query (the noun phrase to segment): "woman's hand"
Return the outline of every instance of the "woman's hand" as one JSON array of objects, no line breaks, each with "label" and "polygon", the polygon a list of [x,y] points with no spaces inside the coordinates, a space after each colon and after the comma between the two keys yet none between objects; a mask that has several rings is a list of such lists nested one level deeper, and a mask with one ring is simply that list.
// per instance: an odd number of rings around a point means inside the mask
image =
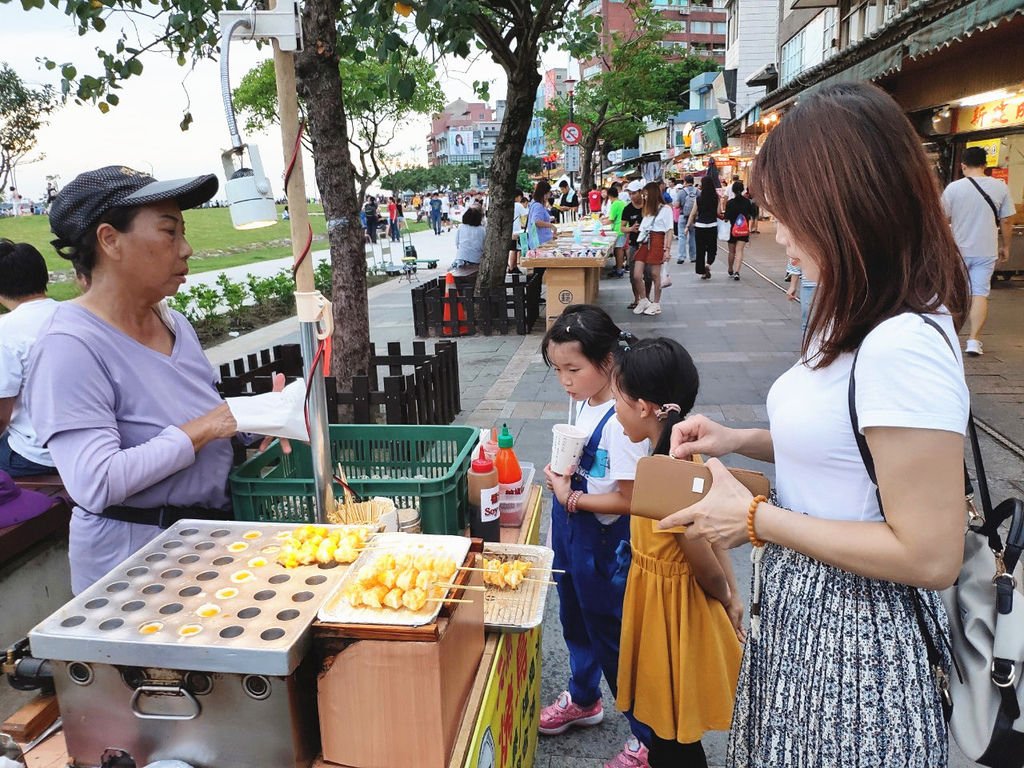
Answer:
[{"label": "woman's hand", "polygon": [[787,296],[788,300],[793,301],[798,301],[796,294],[796,288],[795,281],[791,281],[790,286],[787,291]]},{"label": "woman's hand", "polygon": [[735,451],[738,443],[734,430],[720,425],[700,414],[688,417],[674,426],[671,433],[670,455],[676,458],[688,459],[697,453],[712,457],[719,457]]},{"label": "woman's hand", "polygon": [[565,505],[571,492],[571,476],[558,474],[553,472],[550,465],[545,466],[544,472],[546,479],[546,486],[554,495],[561,505]]},{"label": "woman's hand", "polygon": [[742,598],[735,592],[733,592],[728,603],[724,606],[730,622],[737,636],[739,642],[744,643],[746,639],[746,632],[743,626],[743,619],[745,607]]},{"label": "woman's hand", "polygon": [[686,538],[702,537],[714,547],[727,550],[748,542],[747,515],[753,496],[747,488],[734,478],[725,466],[717,459],[711,459],[706,463],[712,474],[711,488],[701,501],[685,509],[675,512],[659,522],[659,528],[663,529],[678,526],[686,526]]},{"label": "woman's hand", "polygon": [[[284,389],[286,380],[284,374],[272,372],[272,392],[279,392]],[[272,436],[265,436],[258,447],[258,451],[262,453],[267,450],[275,438]],[[283,454],[291,454],[291,449],[290,440],[286,438],[281,438],[280,442]]]},{"label": "woman's hand", "polygon": [[237,430],[237,423],[227,403],[223,402],[204,415],[190,421],[180,427],[191,440],[196,454],[206,445],[214,440],[233,437]]}]

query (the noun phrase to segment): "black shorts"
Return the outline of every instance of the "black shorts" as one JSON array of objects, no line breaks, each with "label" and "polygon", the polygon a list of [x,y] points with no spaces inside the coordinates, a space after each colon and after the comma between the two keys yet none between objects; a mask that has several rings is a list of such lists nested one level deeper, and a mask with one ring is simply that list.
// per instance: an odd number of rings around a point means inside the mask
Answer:
[{"label": "black shorts", "polygon": [[442,213],[441,216],[441,220],[445,222],[449,221],[449,214],[447,213]]}]

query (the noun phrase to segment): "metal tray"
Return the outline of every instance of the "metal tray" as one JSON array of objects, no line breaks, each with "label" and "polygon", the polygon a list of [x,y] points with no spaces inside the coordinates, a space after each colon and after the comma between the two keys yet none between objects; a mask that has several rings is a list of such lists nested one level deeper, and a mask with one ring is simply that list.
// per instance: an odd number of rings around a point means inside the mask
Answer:
[{"label": "metal tray", "polygon": [[[542,624],[549,585],[529,581],[523,583],[518,590],[504,590],[488,585],[484,597],[484,624],[486,629],[509,633],[522,633]],[[544,546],[509,544],[485,543],[483,553],[484,558],[504,560],[520,559],[532,562],[539,571],[535,573],[533,568],[527,575],[531,578],[551,579],[550,569],[553,562],[553,550]]]},{"label": "metal tray", "polygon": [[[395,554],[427,554],[448,557],[460,564],[464,562],[471,546],[470,538],[458,536],[393,533],[382,533],[374,537],[374,548],[363,552],[324,602],[318,613],[319,621],[346,624],[371,624],[401,626],[421,626],[432,623],[437,617],[442,606],[442,601],[430,602],[420,611],[398,610],[383,608],[352,607],[343,597],[345,589],[356,577],[358,571],[384,553]],[[455,575],[448,582],[454,581]]]},{"label": "metal tray", "polygon": [[[296,524],[185,520],[175,524],[32,630],[29,636],[33,655],[48,659],[212,672],[276,675],[289,675],[305,655],[310,641],[310,627],[320,605],[351,566],[308,566],[287,569],[275,562],[276,553],[266,549],[280,545],[277,535],[298,528]],[[207,603],[218,607],[219,614],[204,618],[196,612]],[[232,582],[232,576],[243,569],[252,573],[253,579],[239,583]],[[201,631],[191,637],[178,634],[185,625],[198,625]],[[141,626],[156,622],[162,627],[151,635],[140,634]],[[260,556],[269,561],[264,566],[250,567],[247,561]],[[216,597],[224,587],[239,590],[235,597]],[[331,530],[353,526],[328,526]]]}]

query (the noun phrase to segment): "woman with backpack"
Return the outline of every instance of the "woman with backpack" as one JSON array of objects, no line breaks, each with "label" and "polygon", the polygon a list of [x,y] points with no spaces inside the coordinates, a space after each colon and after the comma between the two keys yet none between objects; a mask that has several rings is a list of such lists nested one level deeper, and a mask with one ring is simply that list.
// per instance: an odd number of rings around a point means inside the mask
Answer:
[{"label": "woman with backpack", "polygon": [[749,241],[750,228],[754,213],[754,207],[750,200],[743,194],[744,188],[743,182],[737,180],[732,185],[733,197],[726,202],[724,211],[725,219],[730,223],[730,236],[728,242],[728,275],[735,281],[740,281],[740,270],[743,264],[745,246]]}]

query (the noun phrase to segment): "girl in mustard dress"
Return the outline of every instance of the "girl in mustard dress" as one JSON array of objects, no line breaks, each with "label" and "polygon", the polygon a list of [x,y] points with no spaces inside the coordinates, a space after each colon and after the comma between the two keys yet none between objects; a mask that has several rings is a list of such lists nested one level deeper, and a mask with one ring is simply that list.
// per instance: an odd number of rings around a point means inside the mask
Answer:
[{"label": "girl in mustard dress", "polygon": [[[624,601],[618,674],[618,708],[629,712],[654,732],[648,758],[651,768],[707,766],[700,739],[706,730],[729,730],[741,657],[742,605],[727,553],[714,549],[703,539],[689,540],[681,534],[655,531],[656,522],[635,516],[631,521],[631,562]],[[667,454],[672,426],[687,415],[695,400],[700,380],[692,359],[683,347],[667,337],[643,340],[619,351],[615,378],[616,412],[626,434],[634,443],[649,439],[656,454]]]}]

